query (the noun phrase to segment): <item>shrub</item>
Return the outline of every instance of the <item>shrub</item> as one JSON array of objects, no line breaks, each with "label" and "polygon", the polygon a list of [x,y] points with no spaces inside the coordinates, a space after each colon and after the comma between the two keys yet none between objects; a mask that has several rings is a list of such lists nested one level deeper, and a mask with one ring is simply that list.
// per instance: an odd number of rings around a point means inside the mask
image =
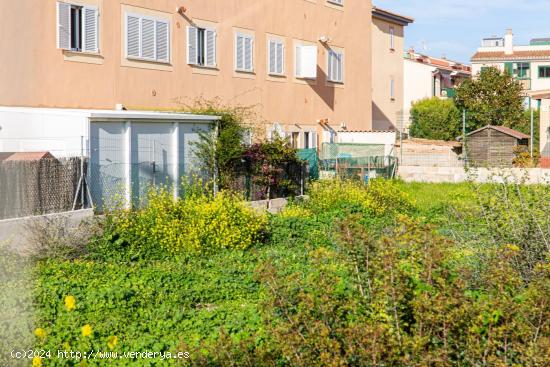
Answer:
[{"label": "shrub", "polygon": [[172,193],[164,189],[150,191],[147,205],[142,209],[133,211],[121,210],[110,213],[107,219],[108,229],[96,248],[107,250],[110,254],[121,250],[132,258],[162,257],[168,254],[189,254],[214,251],[222,249],[246,249],[261,239],[267,221],[265,216],[257,213],[252,209],[237,195],[222,191],[215,197],[207,193],[193,194],[181,199],[174,200]]},{"label": "shrub", "polygon": [[361,182],[350,180],[344,180],[336,179],[334,180],[324,180],[313,183],[308,191],[309,199],[305,205],[316,214],[332,211],[362,212],[374,216],[392,215],[398,212],[405,213],[411,210],[413,206],[411,199],[398,186],[394,181],[384,180],[383,179],[371,180],[367,187]]},{"label": "shrub", "polygon": [[436,97],[429,99],[424,99],[417,102],[412,106],[411,113],[412,123],[410,127],[410,135],[417,138],[421,138],[452,141],[461,134],[461,115],[454,103],[452,99],[443,100]]},{"label": "shrub", "polygon": [[100,219],[91,219],[82,221],[78,226],[71,225],[69,218],[66,216],[53,216],[51,217],[43,217],[36,219],[30,221],[25,227],[27,233],[26,238],[30,247],[31,255],[36,259],[56,258],[71,259],[81,257],[86,254],[86,246],[92,237],[100,234]]}]

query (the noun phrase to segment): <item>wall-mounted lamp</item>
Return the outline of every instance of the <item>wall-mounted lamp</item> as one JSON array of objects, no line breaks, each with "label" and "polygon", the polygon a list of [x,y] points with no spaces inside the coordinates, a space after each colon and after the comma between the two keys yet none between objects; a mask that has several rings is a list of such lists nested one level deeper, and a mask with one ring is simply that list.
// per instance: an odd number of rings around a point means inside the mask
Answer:
[{"label": "wall-mounted lamp", "polygon": [[320,36],[318,40],[320,40],[318,41],[324,44],[326,44],[330,43],[331,40],[330,39],[328,36],[322,35],[324,36]]},{"label": "wall-mounted lamp", "polygon": [[176,9],[179,14],[183,16],[186,13],[187,9],[186,7],[182,6],[181,6]]}]

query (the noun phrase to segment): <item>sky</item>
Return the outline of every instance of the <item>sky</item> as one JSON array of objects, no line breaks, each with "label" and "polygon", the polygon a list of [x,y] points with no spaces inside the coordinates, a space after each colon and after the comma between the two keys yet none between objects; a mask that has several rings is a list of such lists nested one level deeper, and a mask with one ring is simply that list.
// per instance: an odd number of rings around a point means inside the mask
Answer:
[{"label": "sky", "polygon": [[412,47],[418,52],[437,57],[445,56],[452,60],[469,63],[471,57],[480,45],[482,38],[494,36],[503,37],[507,28],[512,28],[514,35],[514,44],[528,44],[530,39],[537,38],[550,37],[550,0],[373,0],[373,5],[404,15],[413,17],[416,21],[405,29],[405,49]]}]

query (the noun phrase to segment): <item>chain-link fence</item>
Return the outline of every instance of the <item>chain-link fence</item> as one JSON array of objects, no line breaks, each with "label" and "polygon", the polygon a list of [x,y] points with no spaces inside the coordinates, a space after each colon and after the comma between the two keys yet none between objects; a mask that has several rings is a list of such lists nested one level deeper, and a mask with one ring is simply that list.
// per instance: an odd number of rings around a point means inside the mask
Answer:
[{"label": "chain-link fence", "polygon": [[33,160],[6,160],[0,161],[0,219],[12,218],[60,212],[88,205],[86,197],[83,201],[79,200],[75,203],[79,186],[81,171],[84,167],[84,175],[86,164],[78,157],[56,159],[52,158]]},{"label": "chain-link fence", "polygon": [[320,155],[320,165],[321,177],[332,177],[337,176],[343,178],[357,178],[367,181],[371,178],[381,177],[388,178],[392,178],[396,175],[397,163],[395,157],[386,154],[386,147],[382,144],[362,144],[340,143],[323,143]]}]

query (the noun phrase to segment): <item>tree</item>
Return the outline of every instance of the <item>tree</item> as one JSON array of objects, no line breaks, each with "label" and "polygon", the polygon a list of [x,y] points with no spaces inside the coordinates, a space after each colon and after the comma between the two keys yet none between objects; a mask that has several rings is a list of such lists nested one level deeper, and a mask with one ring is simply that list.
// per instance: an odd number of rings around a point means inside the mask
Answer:
[{"label": "tree", "polygon": [[456,93],[455,101],[459,110],[465,109],[467,112],[467,130],[472,131],[487,125],[494,125],[505,126],[513,128],[517,125],[521,123],[524,111],[523,103],[524,97],[522,93],[523,88],[520,82],[516,80],[507,72],[502,72],[496,68],[491,67],[489,68],[484,68],[475,78],[465,81],[457,88]]},{"label": "tree", "polygon": [[452,99],[443,100],[435,97],[434,98],[421,100],[415,103],[411,109],[412,123],[410,127],[410,133],[412,137],[441,140],[454,140],[461,132],[460,113]]}]

